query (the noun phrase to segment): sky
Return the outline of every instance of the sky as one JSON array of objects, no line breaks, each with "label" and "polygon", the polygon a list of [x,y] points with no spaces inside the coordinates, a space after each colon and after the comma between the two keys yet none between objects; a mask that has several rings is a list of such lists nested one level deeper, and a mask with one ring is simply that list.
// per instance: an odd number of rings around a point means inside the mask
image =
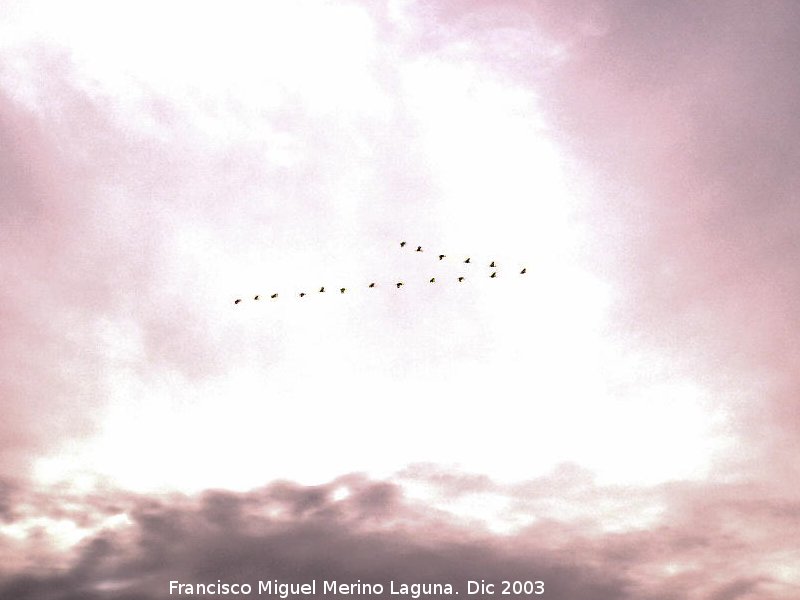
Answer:
[{"label": "sky", "polygon": [[800,270],[800,208],[797,197],[800,9],[792,2],[477,1],[70,3],[0,0],[0,407],[0,599],[152,599],[169,597],[169,581],[339,580],[449,582],[466,595],[466,580],[543,579],[548,598],[735,600],[796,598],[800,592],[800,407]]}]

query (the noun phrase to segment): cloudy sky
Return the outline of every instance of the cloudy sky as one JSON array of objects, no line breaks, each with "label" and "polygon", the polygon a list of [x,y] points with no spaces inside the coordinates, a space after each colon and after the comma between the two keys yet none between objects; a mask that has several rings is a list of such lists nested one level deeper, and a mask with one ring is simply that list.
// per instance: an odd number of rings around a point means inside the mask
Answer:
[{"label": "cloudy sky", "polygon": [[539,579],[552,599],[784,600],[800,595],[800,213],[799,186],[800,10],[794,2],[469,1],[293,2],[59,2],[0,0],[0,518],[0,599],[166,599],[169,581],[339,580],[449,582],[465,595],[467,579]]}]

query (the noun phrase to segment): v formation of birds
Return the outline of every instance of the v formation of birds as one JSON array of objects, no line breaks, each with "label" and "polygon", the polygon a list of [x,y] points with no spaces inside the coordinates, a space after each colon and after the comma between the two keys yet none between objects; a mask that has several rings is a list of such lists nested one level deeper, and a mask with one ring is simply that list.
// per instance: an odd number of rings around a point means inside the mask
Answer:
[{"label": "v formation of birds", "polygon": [[[498,268],[495,261],[491,261],[488,267],[493,269],[488,277],[495,280],[498,276]],[[475,264],[468,255],[462,262],[462,264],[468,265]],[[396,289],[400,289],[404,284],[403,280],[392,283]],[[462,283],[466,280],[466,276],[460,275],[455,278],[457,282]],[[308,295],[304,290],[297,293],[298,298],[303,298]],[[349,288],[342,287],[337,289],[340,294],[345,294]],[[439,261],[443,261],[447,257],[446,253],[437,255]],[[370,288],[377,288],[377,282],[371,282],[365,287]],[[527,269],[523,266],[517,274],[524,275],[527,273]],[[317,293],[326,293],[326,287],[321,285]],[[278,298],[278,292],[270,294],[270,299],[274,300]],[[237,305],[244,301],[242,298],[236,298],[233,303]],[[417,246],[415,252],[423,253],[424,251],[422,246]],[[428,283],[433,284],[437,282],[436,277],[431,277]],[[253,301],[259,301],[262,295],[258,294],[253,297]],[[401,248],[405,248],[408,244],[404,240],[399,244]]]}]

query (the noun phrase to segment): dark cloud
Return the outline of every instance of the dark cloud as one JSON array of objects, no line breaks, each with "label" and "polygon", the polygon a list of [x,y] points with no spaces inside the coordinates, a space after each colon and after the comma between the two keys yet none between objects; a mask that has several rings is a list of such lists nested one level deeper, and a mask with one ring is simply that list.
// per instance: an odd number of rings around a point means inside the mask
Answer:
[{"label": "dark cloud", "polygon": [[[546,597],[581,599],[676,599],[791,598],[791,589],[779,576],[783,567],[776,559],[792,557],[792,541],[798,532],[798,506],[771,502],[759,489],[688,485],[652,490],[667,508],[650,528],[605,531],[584,520],[561,520],[557,529],[551,519],[536,523],[515,534],[498,535],[476,526],[467,527],[442,513],[405,497],[398,485],[351,474],[325,485],[306,487],[282,481],[251,492],[208,491],[196,496],[149,497],[110,493],[83,499],[83,510],[93,513],[98,506],[114,507],[129,518],[129,525],[103,528],[76,546],[70,562],[60,569],[47,568],[43,562],[7,576],[0,582],[0,598],[31,599],[103,598],[166,598],[168,582],[256,582],[277,579],[288,582],[323,580],[378,582],[449,582],[465,596],[467,580],[540,579],[546,583]],[[528,493],[517,488],[517,499],[523,503]],[[487,488],[505,494],[504,487],[492,484]],[[594,486],[599,498],[610,491]],[[79,504],[82,498],[72,495],[70,503]]]}]

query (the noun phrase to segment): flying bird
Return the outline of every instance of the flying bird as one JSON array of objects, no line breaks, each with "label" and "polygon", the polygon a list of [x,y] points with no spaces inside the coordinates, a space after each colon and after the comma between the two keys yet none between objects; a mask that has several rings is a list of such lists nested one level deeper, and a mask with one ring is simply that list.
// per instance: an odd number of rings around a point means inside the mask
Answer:
[{"label": "flying bird", "polygon": [[525,274],[526,272],[526,268],[523,268],[520,273],[521,274]]},{"label": "flying bird", "polygon": [[422,247],[420,246],[418,246],[416,250],[418,252],[422,252]]},{"label": "flying bird", "polygon": [[319,292],[321,293],[325,291],[325,290],[324,286],[320,288]]},{"label": "flying bird", "polygon": [[445,257],[447,256],[443,254],[441,254],[438,256],[439,260],[441,260]]},{"label": "flying bird", "polygon": [[406,244],[405,240],[404,242],[403,240],[400,244],[400,246],[401,248],[405,246]]},{"label": "flying bird", "polygon": [[254,298],[254,300],[257,300],[255,301],[259,300],[259,295],[256,295]]},{"label": "flying bird", "polygon": [[236,299],[234,302],[234,304],[238,304],[243,300],[239,299]]},{"label": "flying bird", "polygon": [[430,279],[430,283],[435,283],[435,277],[434,277]]},{"label": "flying bird", "polygon": [[301,298],[305,296],[306,294],[303,292],[302,291],[299,295]]},{"label": "flying bird", "polygon": [[493,260],[490,265],[489,264],[490,268],[495,268],[495,263]]},{"label": "flying bird", "polygon": [[396,285],[397,288],[399,289],[403,284],[403,282],[397,282]]},{"label": "flying bird", "polygon": [[470,263],[470,259],[469,257],[463,262],[466,263],[468,263],[466,264]]},{"label": "flying bird", "polygon": [[344,288],[340,288],[340,293],[343,294],[345,293],[346,289],[346,288],[342,287]]},{"label": "flying bird", "polygon": [[271,295],[271,298],[274,299],[278,297],[278,295],[279,294],[275,293]]},{"label": "flying bird", "polygon": [[496,278],[496,273],[497,275],[496,271],[494,272],[490,275],[490,278]]},{"label": "flying bird", "polygon": [[459,276],[461,277],[458,277],[458,281],[461,282],[463,282],[465,278],[463,276]]},{"label": "flying bird", "polygon": [[374,283],[370,283],[368,287],[370,288],[374,288],[375,287],[375,283],[373,282]]}]

